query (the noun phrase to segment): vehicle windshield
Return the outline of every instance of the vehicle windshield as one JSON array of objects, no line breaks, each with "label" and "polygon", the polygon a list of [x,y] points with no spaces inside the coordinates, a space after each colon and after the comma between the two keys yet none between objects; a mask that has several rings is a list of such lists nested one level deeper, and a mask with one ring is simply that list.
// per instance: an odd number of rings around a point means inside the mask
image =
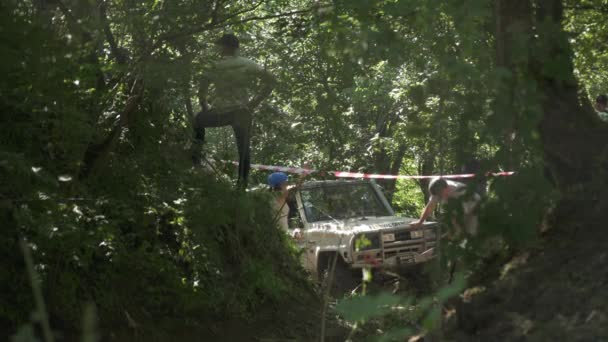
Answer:
[{"label": "vehicle windshield", "polygon": [[383,204],[373,188],[371,183],[345,183],[309,189],[305,189],[301,191],[301,197],[306,217],[308,222],[314,222],[335,219],[343,219],[370,216],[390,216],[390,212]]}]

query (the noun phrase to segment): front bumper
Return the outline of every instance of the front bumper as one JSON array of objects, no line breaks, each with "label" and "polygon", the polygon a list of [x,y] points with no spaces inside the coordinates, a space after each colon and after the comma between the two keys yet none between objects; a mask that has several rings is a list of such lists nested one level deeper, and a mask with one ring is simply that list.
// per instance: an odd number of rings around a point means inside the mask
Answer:
[{"label": "front bumper", "polygon": [[[359,253],[354,257],[358,259],[352,263],[351,268],[358,268],[370,267],[375,268],[396,268],[404,266],[414,265],[424,263],[434,259],[437,255],[435,247],[426,250],[421,253],[406,253],[394,256],[384,259],[380,257],[381,252],[369,251]],[[357,258],[357,257],[361,256],[361,258]]]},{"label": "front bumper", "polygon": [[385,231],[381,232],[381,243],[379,248],[357,252],[353,251],[352,268],[358,268],[369,267],[376,268],[380,267],[387,268],[393,268],[424,263],[433,259],[438,255],[439,245],[439,235],[436,227],[426,227],[418,231],[402,230]]}]

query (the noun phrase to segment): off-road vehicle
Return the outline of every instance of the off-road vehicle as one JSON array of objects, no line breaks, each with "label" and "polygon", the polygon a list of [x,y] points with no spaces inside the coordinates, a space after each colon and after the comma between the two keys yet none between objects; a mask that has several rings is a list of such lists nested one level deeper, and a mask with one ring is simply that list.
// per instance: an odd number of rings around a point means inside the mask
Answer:
[{"label": "off-road vehicle", "polygon": [[334,280],[338,284],[352,278],[353,271],[367,266],[379,270],[395,270],[428,262],[437,256],[439,239],[438,224],[433,222],[426,223],[419,229],[410,228],[409,224],[417,219],[396,216],[379,186],[373,181],[360,180],[354,181],[319,181],[305,182],[294,191],[290,197],[291,216],[290,227],[300,229],[299,242],[303,250],[302,261],[304,268],[308,270],[316,280],[320,280],[327,271],[333,258],[337,257]]}]

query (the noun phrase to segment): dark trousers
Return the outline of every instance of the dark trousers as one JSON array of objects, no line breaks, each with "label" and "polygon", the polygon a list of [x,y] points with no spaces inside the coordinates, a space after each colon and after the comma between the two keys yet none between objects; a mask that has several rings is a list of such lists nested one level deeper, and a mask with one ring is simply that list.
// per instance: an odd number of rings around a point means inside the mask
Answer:
[{"label": "dark trousers", "polygon": [[[238,182],[243,187],[247,187],[247,181],[250,168],[250,145],[252,120],[250,111],[246,109],[234,109],[236,110],[224,111],[211,110],[199,112],[196,116],[194,125],[195,131],[195,143],[202,144],[205,139],[205,128],[215,127],[230,126],[233,128],[239,156]],[[196,156],[193,156],[193,161],[197,161]]]}]

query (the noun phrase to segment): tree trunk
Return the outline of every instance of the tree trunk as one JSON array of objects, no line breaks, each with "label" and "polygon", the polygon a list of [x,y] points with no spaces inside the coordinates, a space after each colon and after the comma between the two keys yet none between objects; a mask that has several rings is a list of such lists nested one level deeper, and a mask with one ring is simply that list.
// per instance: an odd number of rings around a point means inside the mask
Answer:
[{"label": "tree trunk", "polygon": [[137,109],[142,99],[144,88],[142,79],[137,79],[130,92],[130,95],[124,109],[121,113],[118,121],[110,132],[101,143],[90,143],[86,149],[79,175],[79,179],[83,180],[90,176],[94,171],[98,167],[104,163],[118,140],[123,129],[127,127],[131,116]]},{"label": "tree trunk", "polygon": [[[563,14],[562,1],[550,0],[538,2],[537,25],[545,28],[539,32],[539,39],[545,47],[545,55],[534,61],[532,72],[544,95],[542,101],[543,115],[539,127],[544,147],[545,159],[559,188],[564,195],[578,190],[574,188],[587,188],[586,184],[604,185],[607,181],[604,172],[607,168],[608,125],[602,122],[587,101],[580,101],[578,85],[573,72],[572,51],[561,25]],[[539,60],[552,60],[558,62],[562,68],[562,75],[553,75],[543,71],[543,65]]]},{"label": "tree trunk", "polygon": [[[556,213],[560,213],[560,219],[567,217],[573,221],[581,217],[589,218],[602,213],[601,207],[606,207],[605,193],[608,165],[608,124],[602,123],[587,101],[579,99],[579,88],[573,72],[572,51],[562,26],[563,8],[560,0],[538,0],[534,9],[530,0],[499,0],[496,4],[496,52],[497,67],[506,68],[512,74],[511,79],[521,78],[536,85],[542,114],[538,126],[545,163],[561,196]],[[511,86],[515,87],[518,83],[513,80]]]}]

